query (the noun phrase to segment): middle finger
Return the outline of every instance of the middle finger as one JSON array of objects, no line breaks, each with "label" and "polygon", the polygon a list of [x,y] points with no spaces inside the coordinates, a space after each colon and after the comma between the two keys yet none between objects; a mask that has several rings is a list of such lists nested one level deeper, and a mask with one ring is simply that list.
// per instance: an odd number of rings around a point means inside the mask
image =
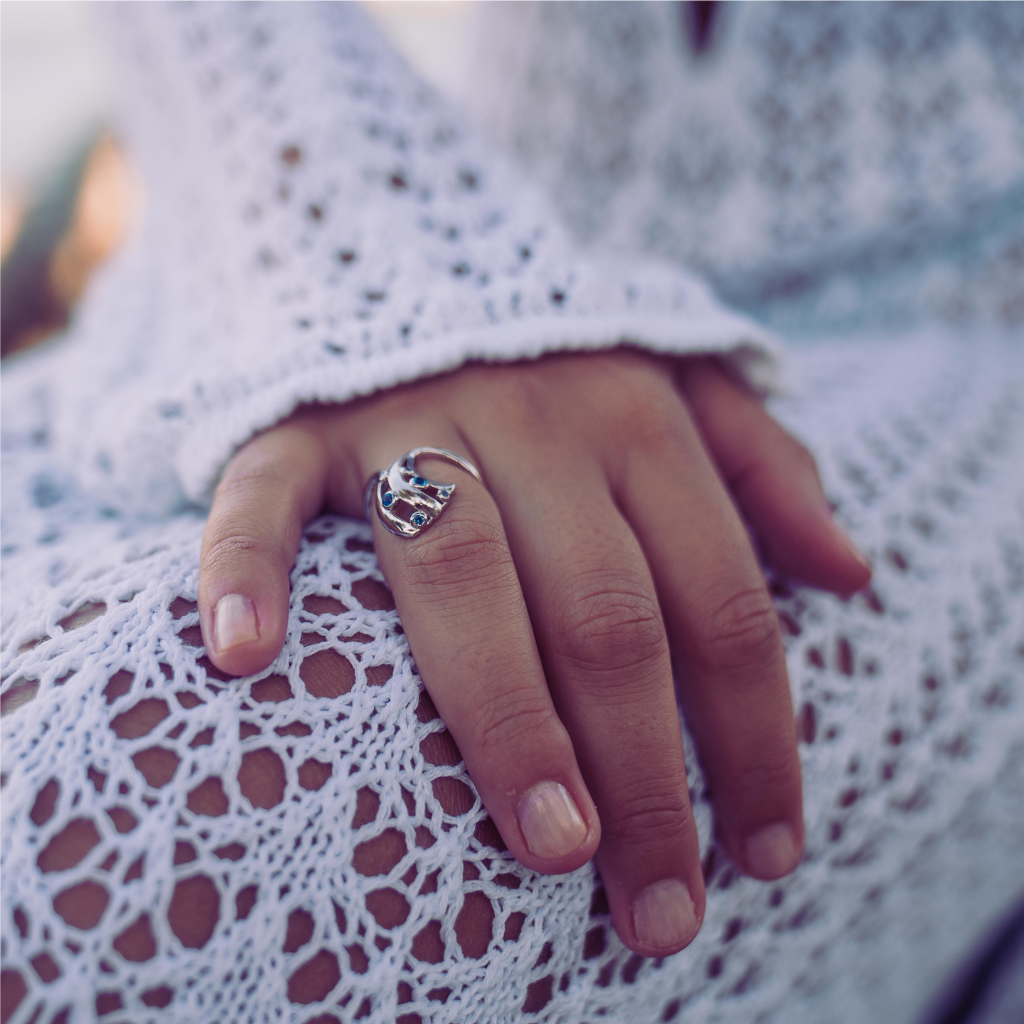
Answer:
[{"label": "middle finger", "polygon": [[602,840],[597,857],[617,932],[631,948],[646,955],[665,956],[690,943],[703,915],[704,894],[697,838],[690,805],[668,645],[650,572],[634,535],[613,504],[601,467],[583,453],[565,465],[550,451],[516,459],[505,450],[505,475],[491,480],[532,617],[558,713],[572,737],[576,755],[601,816]]}]

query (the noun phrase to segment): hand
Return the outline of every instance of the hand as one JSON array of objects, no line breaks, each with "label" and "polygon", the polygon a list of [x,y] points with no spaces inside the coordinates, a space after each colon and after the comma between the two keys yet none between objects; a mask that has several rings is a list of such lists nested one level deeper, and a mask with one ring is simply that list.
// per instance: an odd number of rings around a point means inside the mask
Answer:
[{"label": "hand", "polygon": [[755,878],[776,879],[797,865],[803,841],[800,773],[791,700],[777,618],[736,506],[740,507],[778,567],[812,584],[848,594],[866,584],[871,570],[834,523],[811,457],[708,357],[671,361],[623,349],[607,353],[560,355],[525,364],[477,365],[343,405],[306,408],[247,443],[231,460],[217,491],[203,540],[198,604],[207,651],[220,670],[241,676],[266,668],[283,646],[288,613],[289,577],[303,524],[325,508],[360,517],[367,477],[415,446],[452,449],[477,464],[487,487],[448,464],[422,458],[417,468],[428,478],[457,482],[458,490],[442,517],[415,539],[397,538],[373,517],[375,545],[425,685],[456,741],[483,800],[511,852],[527,867],[546,873],[567,872],[596,854],[616,928],[626,945],[641,954],[665,956],[690,943],[703,919],[704,893],[695,828],[689,804],[670,653],[675,656],[683,705],[709,776],[720,838],[735,863]]}]

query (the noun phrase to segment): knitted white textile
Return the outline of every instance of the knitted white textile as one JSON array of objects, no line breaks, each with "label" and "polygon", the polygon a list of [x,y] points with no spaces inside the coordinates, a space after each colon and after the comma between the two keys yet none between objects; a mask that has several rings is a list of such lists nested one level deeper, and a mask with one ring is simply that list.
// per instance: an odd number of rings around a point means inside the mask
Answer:
[{"label": "knitted white textile", "polygon": [[1018,339],[975,333],[822,339],[797,351],[804,388],[771,408],[815,450],[839,515],[877,567],[871,590],[847,602],[773,578],[788,654],[805,777],[807,853],[795,874],[770,886],[738,876],[713,842],[710,806],[689,737],[687,760],[709,891],[705,926],[692,947],[662,962],[631,956],[614,935],[592,867],[555,879],[526,872],[503,849],[460,762],[445,749],[362,523],[328,516],[307,527],[293,573],[288,639],[274,665],[251,679],[225,680],[204,656],[195,607],[202,514],[175,506],[183,492],[202,497],[232,447],[306,398],[342,398],[481,355],[510,358],[549,346],[610,344],[622,338],[675,351],[750,342],[740,357],[752,369],[767,337],[722,310],[682,271],[604,265],[577,257],[544,210],[425,96],[351,9],[242,5],[125,9],[122,49],[145,67],[137,82],[138,116],[133,139],[151,183],[147,233],[107,271],[73,334],[5,369],[3,415],[2,738],[2,927],[5,1000],[24,990],[10,1024],[87,1021],[504,1024],[516,1022],[909,1022],[978,932],[1024,885],[1024,355]]},{"label": "knitted white textile", "polygon": [[355,5],[144,5],[116,5],[109,15],[128,80],[126,130],[147,182],[147,218],[141,239],[107,274],[83,317],[58,400],[56,428],[80,475],[121,505],[165,512],[187,497],[206,499],[234,448],[305,401],[342,400],[457,365],[469,358],[516,359],[554,348],[599,348],[630,341],[663,351],[725,350],[756,386],[773,383],[774,344],[766,331],[718,304],[702,281],[671,265],[577,256],[545,202],[512,178],[391,52]]},{"label": "knitted white textile", "polygon": [[[104,508],[54,467],[43,411],[25,380],[8,383],[4,520],[3,919],[5,969],[17,970],[30,988],[13,1021],[24,1024],[42,1002],[46,1021],[67,1005],[75,1022],[120,1002],[131,1021],[371,1021],[489,1022],[615,1020],[908,1022],[981,927],[1024,885],[1022,790],[1024,783],[1024,368],[1019,352],[996,340],[964,346],[930,336],[901,343],[833,345],[805,353],[810,395],[775,406],[788,424],[814,440],[832,498],[877,567],[872,592],[848,602],[776,580],[774,590],[787,641],[805,776],[808,851],[796,874],[770,886],[739,877],[709,840],[710,812],[691,745],[687,758],[709,885],[707,923],[692,947],[663,963],[630,956],[612,932],[589,866],[563,878],[533,875],[499,850],[463,768],[423,741],[442,725],[421,707],[421,688],[362,523],[327,517],[308,527],[294,570],[288,639],[276,663],[253,679],[225,681],[204,657],[194,608],[202,517],[185,512],[155,525]],[[207,932],[174,932],[166,915],[201,901],[214,908]],[[460,913],[492,919],[487,948],[460,946]],[[120,935],[152,936],[143,961],[124,959]],[[92,915],[75,916],[66,892],[94,897]],[[320,979],[314,1004],[291,1002],[312,975]],[[369,874],[373,851],[390,850],[387,875]],[[80,845],[60,858],[55,837],[70,832]],[[253,805],[254,776],[262,771],[273,783]]]}]

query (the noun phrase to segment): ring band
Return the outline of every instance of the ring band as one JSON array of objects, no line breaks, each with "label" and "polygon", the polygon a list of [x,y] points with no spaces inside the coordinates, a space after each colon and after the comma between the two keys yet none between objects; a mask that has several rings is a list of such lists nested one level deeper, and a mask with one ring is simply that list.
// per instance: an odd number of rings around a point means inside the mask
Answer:
[{"label": "ring band", "polygon": [[418,474],[415,467],[416,459],[422,456],[429,456],[452,463],[470,474],[482,484],[482,476],[474,465],[457,454],[443,448],[421,447],[405,453],[384,469],[369,478],[364,494],[364,506],[367,519],[371,519],[371,507],[376,509],[377,515],[386,528],[395,535],[408,538],[415,537],[429,527],[444,512],[456,489],[456,484],[432,481]]}]

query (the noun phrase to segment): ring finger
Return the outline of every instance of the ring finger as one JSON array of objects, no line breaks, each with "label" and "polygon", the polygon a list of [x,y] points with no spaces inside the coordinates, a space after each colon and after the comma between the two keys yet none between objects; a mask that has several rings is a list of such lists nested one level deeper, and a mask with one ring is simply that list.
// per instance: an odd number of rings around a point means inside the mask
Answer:
[{"label": "ring finger", "polygon": [[[690,943],[703,916],[704,894],[696,832],[691,811],[668,645],[651,575],[636,538],[612,502],[602,468],[585,454],[563,466],[548,455],[511,467],[493,484],[533,619],[558,713],[572,736],[575,751],[602,818],[602,840],[597,857],[617,932],[631,948],[646,955],[665,956]],[[572,480],[572,493],[566,493],[565,480]]]},{"label": "ring finger", "polygon": [[[526,866],[547,873],[572,871],[593,857],[600,835],[598,816],[580,772],[569,736],[554,709],[498,509],[485,488],[467,473],[439,460],[421,455],[415,470],[428,479],[457,485],[445,513],[415,537],[399,537],[388,531],[377,513],[371,514],[379,563],[390,583],[415,659],[429,693],[457,743],[482,798],[511,852]],[[384,465],[401,453],[410,438],[457,452],[465,447],[451,429],[420,424],[391,433],[392,442],[377,437],[365,457],[367,470]]]}]

